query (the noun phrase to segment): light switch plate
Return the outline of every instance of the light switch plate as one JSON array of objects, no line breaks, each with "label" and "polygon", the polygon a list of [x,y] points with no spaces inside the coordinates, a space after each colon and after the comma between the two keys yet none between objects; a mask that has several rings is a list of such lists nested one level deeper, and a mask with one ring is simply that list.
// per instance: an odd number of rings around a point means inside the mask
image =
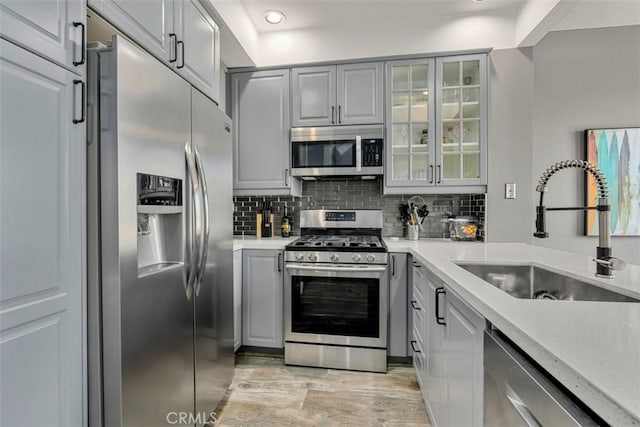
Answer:
[{"label": "light switch plate", "polygon": [[505,199],[516,199],[516,183],[505,183]]}]

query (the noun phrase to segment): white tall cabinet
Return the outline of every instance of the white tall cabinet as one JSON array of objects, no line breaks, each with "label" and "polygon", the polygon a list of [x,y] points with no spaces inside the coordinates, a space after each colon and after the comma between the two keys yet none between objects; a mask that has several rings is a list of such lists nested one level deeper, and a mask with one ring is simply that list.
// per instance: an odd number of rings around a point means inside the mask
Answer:
[{"label": "white tall cabinet", "polygon": [[[82,76],[84,66],[76,68],[65,59],[77,57],[75,42],[69,43],[66,38],[73,25],[67,21],[63,29],[55,26],[55,17],[45,18],[50,3],[19,4],[1,1],[2,38],[19,39],[22,46],[31,46],[28,27],[18,35],[4,25],[17,10],[34,28],[41,24],[61,31],[49,41],[54,42],[59,35],[58,48],[51,52],[51,61],[4,39],[0,40],[0,213],[0,414],[0,425],[29,425],[76,426],[87,424],[83,411],[85,398],[83,348],[83,294],[85,249],[85,167],[84,82]],[[39,54],[45,40],[34,35],[33,50]],[[75,3],[58,2],[57,7],[66,14]]]}]

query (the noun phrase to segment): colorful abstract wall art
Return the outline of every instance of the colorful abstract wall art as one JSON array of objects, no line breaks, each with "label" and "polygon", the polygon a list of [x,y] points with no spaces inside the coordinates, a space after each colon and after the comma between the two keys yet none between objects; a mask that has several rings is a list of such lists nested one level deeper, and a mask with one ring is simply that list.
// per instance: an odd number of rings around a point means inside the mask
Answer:
[{"label": "colorful abstract wall art", "polygon": [[[587,129],[585,132],[587,160],[603,172],[607,180],[609,188],[609,199],[611,207],[610,224],[610,231],[612,235],[623,236],[640,236],[640,128],[629,128],[627,129]],[[598,234],[597,211],[591,210],[585,214],[585,234],[591,236]],[[597,189],[595,179],[590,175],[586,182],[586,201],[588,206],[595,206],[597,202]]]}]

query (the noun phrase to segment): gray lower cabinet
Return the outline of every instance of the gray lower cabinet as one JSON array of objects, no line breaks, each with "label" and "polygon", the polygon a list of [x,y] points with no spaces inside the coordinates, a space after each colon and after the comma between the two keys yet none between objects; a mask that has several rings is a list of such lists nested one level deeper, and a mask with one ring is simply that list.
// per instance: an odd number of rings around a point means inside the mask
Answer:
[{"label": "gray lower cabinet", "polygon": [[292,127],[364,124],[375,124],[383,122],[383,62],[372,62],[362,63],[296,68],[292,69]]},{"label": "gray lower cabinet", "polygon": [[454,292],[423,265],[413,260],[413,297],[411,301],[413,313],[413,328],[414,364],[418,379],[429,414],[434,424],[440,426],[481,426],[483,422],[483,334],[485,326],[485,320],[459,298]]},{"label": "gray lower cabinet", "polygon": [[290,127],[289,102],[289,69],[232,74],[231,79],[231,105],[233,124],[234,171],[234,195],[300,195],[301,187],[299,179],[290,177],[290,146],[289,131]]},{"label": "gray lower cabinet", "polygon": [[388,355],[395,357],[407,357],[407,352],[407,269],[407,254],[403,253],[389,253],[389,300]]},{"label": "gray lower cabinet", "polygon": [[234,333],[234,351],[237,351],[242,344],[242,250],[234,250],[233,255],[233,305]]},{"label": "gray lower cabinet", "polygon": [[81,0],[50,0],[46,1],[0,0],[0,34],[4,37],[30,49],[77,74],[84,74],[85,62],[84,48],[86,16],[85,2]]},{"label": "gray lower cabinet", "polygon": [[242,303],[243,312],[242,321],[242,344],[248,346],[283,348],[283,254],[281,250],[243,250],[242,269]]},{"label": "gray lower cabinet", "polygon": [[85,242],[84,238],[85,202],[84,192],[85,126],[81,119],[81,90],[83,86],[74,73],[41,57],[7,41],[0,39],[0,154],[0,233],[2,237],[0,253],[0,395],[0,426],[21,425],[79,426],[87,423],[83,420],[84,385],[87,379],[83,377],[83,299]]}]

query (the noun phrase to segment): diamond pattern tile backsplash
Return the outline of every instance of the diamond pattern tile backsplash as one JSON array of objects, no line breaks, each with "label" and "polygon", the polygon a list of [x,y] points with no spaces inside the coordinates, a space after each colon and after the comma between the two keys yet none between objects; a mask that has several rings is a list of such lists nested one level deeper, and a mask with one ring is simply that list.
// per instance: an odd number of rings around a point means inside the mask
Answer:
[{"label": "diamond pattern tile backsplash", "polygon": [[[256,235],[256,214],[260,212],[264,204],[270,204],[273,209],[276,235],[280,234],[280,222],[286,206],[288,215],[292,220],[292,235],[299,235],[299,211],[305,209],[383,209],[384,221],[383,236],[403,237],[405,232],[398,208],[400,204],[406,204],[413,194],[382,196],[382,180],[335,179],[331,180],[306,181],[302,183],[302,197],[282,196],[234,196],[234,235]],[[479,221],[478,240],[484,240],[485,194],[439,194],[437,195],[422,195],[430,212],[423,225],[420,237],[449,238],[449,233],[447,219],[449,215],[467,215],[477,217]]]}]

